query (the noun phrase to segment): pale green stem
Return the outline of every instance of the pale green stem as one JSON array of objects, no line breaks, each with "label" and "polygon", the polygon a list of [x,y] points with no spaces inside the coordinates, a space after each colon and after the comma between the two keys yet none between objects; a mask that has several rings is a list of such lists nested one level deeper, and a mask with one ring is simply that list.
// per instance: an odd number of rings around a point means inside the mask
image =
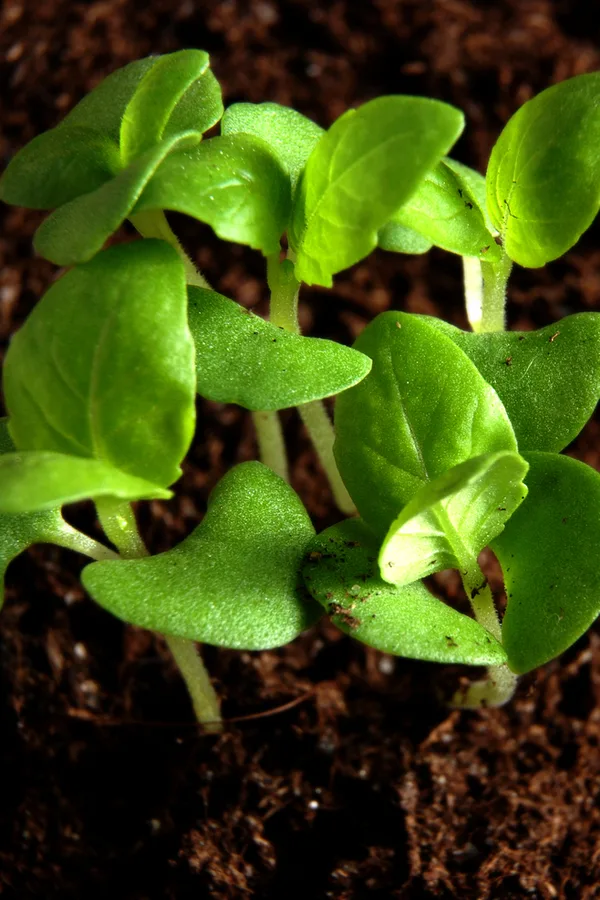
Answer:
[{"label": "pale green stem", "polygon": [[85,534],[65,523],[59,534],[53,534],[49,539],[53,543],[65,548],[85,555],[97,561],[108,559],[118,559],[119,555],[109,548]]},{"label": "pale green stem", "polygon": [[[179,668],[189,693],[196,716],[207,732],[219,733],[222,729],[219,700],[213,688],[195,643],[191,640],[163,635],[170,650]],[[97,512],[103,528],[107,536],[119,550],[121,557],[128,559],[142,558],[149,555],[138,530],[133,510],[129,504],[112,499],[103,498],[96,501]]]},{"label": "pale green stem", "polygon": [[286,451],[280,419],[276,411],[254,411],[252,415],[258,442],[260,460],[285,481],[289,481],[289,475]]},{"label": "pale green stem", "polygon": [[472,257],[462,256],[465,301],[467,317],[473,331],[477,333],[481,331],[481,326],[483,303],[483,280],[480,260],[476,257]]},{"label": "pale green stem", "polygon": [[482,311],[480,326],[478,330],[482,332],[490,332],[503,331],[505,327],[505,312],[507,283],[512,267],[512,262],[503,251],[501,258],[497,263],[481,262],[481,267],[483,279],[483,288]]},{"label": "pale green stem", "polygon": [[179,254],[184,264],[186,281],[188,285],[210,289],[210,285],[204,277],[197,269],[182,247],[177,237],[172,231],[162,210],[152,210],[139,213],[129,217],[131,222],[139,233],[146,238],[157,238],[165,241],[175,248]]}]

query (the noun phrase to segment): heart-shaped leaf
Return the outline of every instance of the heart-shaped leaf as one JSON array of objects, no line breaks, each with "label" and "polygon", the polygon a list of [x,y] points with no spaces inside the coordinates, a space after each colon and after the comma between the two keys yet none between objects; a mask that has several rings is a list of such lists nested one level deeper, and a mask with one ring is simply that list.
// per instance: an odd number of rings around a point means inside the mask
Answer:
[{"label": "heart-shaped leaf", "polygon": [[600,156],[597,149],[600,141],[600,107],[598,103],[600,88],[600,72],[575,77],[548,88],[523,105],[509,120],[492,151],[487,172],[487,203],[491,218],[502,236],[505,251],[511,259],[524,266],[538,267],[566,252],[589,226],[597,214],[600,203]]},{"label": "heart-shaped leaf", "polygon": [[216,292],[188,286],[189,305],[188,322],[196,348],[197,390],[203,396],[218,402],[235,403],[252,410],[276,410],[298,405],[339,393],[364,378],[371,368],[371,360],[363,354],[335,342],[292,334],[269,323]]},{"label": "heart-shaped leaf", "polygon": [[362,520],[350,519],[328,529],[313,541],[303,572],[306,585],[314,598],[323,605],[336,625],[347,634],[381,651],[405,657],[448,663],[463,663],[477,665],[499,665],[506,661],[506,655],[501,645],[474,620],[456,611],[432,595],[420,581],[401,588],[393,586],[380,579],[377,567],[378,541]]},{"label": "heart-shaped leaf", "polygon": [[471,189],[469,181],[463,177],[460,170],[451,165],[452,160],[443,160],[424,177],[413,194],[392,216],[392,221],[415,230],[441,248],[462,255],[493,261],[499,258],[501,251],[487,227],[483,210],[479,206],[478,197]]},{"label": "heart-shaped leaf", "polygon": [[475,364],[487,382],[494,387],[505,407],[514,429],[520,450],[559,452],[575,438],[592,415],[600,396],[600,313],[581,313],[566,317],[557,323],[533,332],[496,332],[475,334],[463,331],[436,318],[427,317],[427,322],[451,338]]},{"label": "heart-shaped leaf", "polygon": [[4,387],[12,437],[19,450],[46,451],[97,459],[162,488],[179,478],[179,465],[192,439],[195,417],[195,379],[194,348],[187,324],[187,299],[183,265],[176,251],[162,241],[148,240],[111,248],[89,262],[67,273],[49,289],[10,344],[4,368]]},{"label": "heart-shaped leaf", "polygon": [[58,265],[69,266],[90,260],[130,214],[148,182],[166,156],[176,148],[201,140],[201,133],[189,132],[166,139],[149,150],[116,176],[96,190],[78,197],[56,209],[37,229],[34,239],[34,246],[38,253]]},{"label": "heart-shaped leaf", "polygon": [[492,546],[502,566],[508,599],[508,604],[502,627],[503,642],[512,669],[519,674],[527,672],[554,658],[565,650],[586,631],[600,612],[600,475],[590,467],[574,459],[554,454],[533,452],[524,455],[531,466],[526,481],[530,491],[527,500],[516,512]]},{"label": "heart-shaped leaf", "polygon": [[279,251],[279,240],[287,225],[291,206],[290,180],[265,142],[253,136],[240,134],[210,139],[191,150],[173,154],[166,158],[146,187],[135,209],[134,214],[148,210],[165,209],[184,213],[209,224],[220,238],[248,245],[268,255]]},{"label": "heart-shaped leaf", "polygon": [[319,610],[301,586],[300,565],[314,530],[298,497],[286,483],[259,462],[237,465],[219,483],[210,498],[208,511],[201,525],[178,547],[153,557],[136,560],[99,562],[85,568],[82,578],[85,587],[99,604],[127,622],[164,633],[225,647],[254,650],[280,646],[291,640],[318,619]]},{"label": "heart-shaped leaf", "polygon": [[123,166],[127,165],[160,142],[163,138],[174,137],[183,132],[197,132],[201,134],[218,121],[223,111],[219,86],[208,70],[209,58],[205,50],[187,49],[159,57],[140,82],[124,113],[120,133],[120,147]]},{"label": "heart-shaped leaf", "polygon": [[388,312],[378,316],[361,334],[354,346],[373,360],[372,372],[358,385],[343,393],[337,400],[335,417],[336,435],[335,454],[342,477],[362,517],[382,538],[403,508],[422,486],[458,464],[481,454],[517,450],[515,436],[505,410],[495,392],[464,353],[448,338],[427,324],[427,319],[400,312]]},{"label": "heart-shaped leaf", "polygon": [[430,240],[412,229],[391,220],[378,231],[378,245],[381,249],[392,252],[411,254],[422,254],[428,252],[434,244]]},{"label": "heart-shaped leaf", "polygon": [[503,452],[476,457],[456,466],[421,488],[390,527],[379,554],[379,565],[382,578],[389,583],[403,586],[447,568],[465,569],[503,529],[507,520],[526,497],[527,489],[522,482],[529,466],[517,453]]},{"label": "heart-shaped leaf", "polygon": [[377,233],[415,189],[421,179],[451,147],[463,128],[463,116],[458,110],[440,102],[414,97],[391,96],[378,98],[342,115],[321,138],[309,158],[295,196],[289,243],[297,253],[296,274],[299,281],[331,287],[333,275],[368,255],[377,246]]},{"label": "heart-shaped leaf", "polygon": [[283,168],[288,174],[294,191],[308,158],[324,132],[321,127],[295,110],[275,103],[268,102],[259,104],[247,103],[236,103],[229,107],[224,114],[221,127],[223,135],[242,133],[254,135],[267,143]]}]

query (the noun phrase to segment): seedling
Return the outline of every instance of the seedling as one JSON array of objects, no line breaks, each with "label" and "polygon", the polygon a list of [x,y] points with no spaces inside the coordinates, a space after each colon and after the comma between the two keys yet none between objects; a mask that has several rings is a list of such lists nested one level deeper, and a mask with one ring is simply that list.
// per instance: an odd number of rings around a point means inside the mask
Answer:
[{"label": "seedling", "polygon": [[[0,430],[0,560],[2,567],[33,542],[48,541],[88,554],[82,582],[96,601],[122,620],[164,634],[187,683],[198,719],[211,731],[221,728],[218,702],[193,642],[251,650],[282,646],[327,612],[341,629],[367,644],[407,657],[490,666],[490,676],[453,701],[462,706],[504,702],[512,693],[515,677],[559,654],[583,633],[600,610],[600,476],[589,467],[559,454],[591,416],[600,392],[600,315],[588,312],[528,335],[504,332],[504,290],[512,262],[536,267],[566,251],[589,225],[598,210],[599,75],[580,76],[543,92],[512,117],[493,151],[486,179],[446,156],[464,127],[461,112],[435,100],[398,96],[378,98],[344,114],[326,131],[294,110],[271,104],[235,104],[224,112],[219,88],[203,51],[188,50],[132,63],[107,78],[54,129],[31,142],[13,158],[0,182],[0,196],[7,202],[51,211],[34,236],[37,251],[57,265],[69,267],[42,298],[10,345],[3,370],[7,417]],[[371,322],[353,348],[299,334],[297,307],[301,282],[330,286],[334,275],[379,247],[398,252],[425,252],[434,244],[464,257],[471,334],[436,319],[389,311]],[[235,466],[214,489],[204,521],[179,546],[151,558],[138,533],[131,502],[170,497],[195,431],[195,393],[215,401],[237,403],[253,412],[262,461]],[[182,212],[210,225],[220,238],[248,245],[264,255],[271,298],[269,322],[213,291],[182,250],[164,211]],[[277,410],[297,406],[347,520],[318,536],[287,478],[287,461]],[[453,609],[431,592],[422,579],[449,566],[459,570],[476,618]],[[91,498],[112,549],[64,523],[62,505]],[[490,545],[503,567],[509,601],[502,628],[477,556]],[[104,250],[106,242],[129,219],[143,239]],[[338,394],[334,445],[334,429],[321,400]],[[220,135],[205,136],[220,121]]]}]

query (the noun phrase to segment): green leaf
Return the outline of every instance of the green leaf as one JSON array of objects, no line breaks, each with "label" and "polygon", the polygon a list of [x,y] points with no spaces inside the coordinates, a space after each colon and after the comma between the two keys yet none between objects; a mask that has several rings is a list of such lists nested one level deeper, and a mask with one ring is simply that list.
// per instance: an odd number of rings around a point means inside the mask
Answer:
[{"label": "green leaf", "polygon": [[147,210],[166,209],[186,214],[209,224],[222,239],[248,245],[268,255],[279,251],[279,240],[287,225],[291,206],[290,184],[288,177],[267,145],[261,139],[246,135],[233,135],[211,139],[192,149],[172,154],[165,160],[147,186],[135,208],[134,214]]},{"label": "green leaf", "polygon": [[487,227],[483,210],[480,206],[477,195],[471,190],[470,181],[464,178],[455,163],[452,167],[447,160],[443,160],[426,175],[410,198],[393,214],[392,221],[414,230],[443,249],[464,256],[476,257],[490,262],[499,259],[501,251]]},{"label": "green leaf", "polygon": [[336,394],[363,379],[371,367],[371,360],[361,353],[332,341],[305,337],[284,331],[215,292],[188,286],[189,305],[188,322],[196,348],[197,392],[213,401],[238,404],[250,410],[271,410],[282,409]]},{"label": "green leaf", "polygon": [[116,176],[93,192],[79,196],[55,210],[37,229],[34,239],[34,246],[38,253],[58,265],[69,266],[90,260],[130,214],[148,182],[166,156],[178,146],[200,138],[199,133],[191,132],[166,139],[149,150]]},{"label": "green leaf", "polygon": [[508,604],[502,627],[503,641],[512,670],[521,674],[542,665],[564,651],[586,631],[600,612],[600,475],[587,465],[567,457],[546,453],[526,453],[525,457],[531,466],[526,480],[530,492],[527,499],[507,524],[505,530],[491,545],[503,568]]},{"label": "green leaf", "polygon": [[[172,138],[183,132],[196,132],[200,134],[216,123],[222,114],[222,106],[219,87],[215,79],[204,80],[209,64],[208,54],[203,50],[188,49],[159,57],[140,83],[125,110],[120,131],[120,146],[123,165],[127,165],[153,147],[166,137]],[[185,96],[190,92],[194,93],[192,98]],[[204,108],[203,101],[209,101]]]},{"label": "green leaf", "polygon": [[324,132],[321,127],[295,110],[275,103],[267,102],[259,104],[237,103],[229,107],[224,114],[221,127],[223,135],[242,133],[253,135],[265,141],[291,179],[292,192],[294,191],[308,158]]},{"label": "green leaf", "polygon": [[520,450],[560,452],[575,438],[592,415],[600,396],[600,313],[580,313],[565,318],[540,330],[529,332],[499,332],[475,334],[463,331],[438,319],[427,317],[425,321],[452,339],[474,363],[486,381],[494,387],[505,407],[514,429]]},{"label": "green leaf", "polygon": [[379,230],[378,235],[378,246],[385,251],[410,254],[422,254],[428,252],[434,244],[429,239],[424,237],[417,232],[394,221],[390,221]]},{"label": "green leaf", "polygon": [[314,535],[314,529],[298,497],[285,482],[260,463],[250,462],[235,467],[219,483],[211,495],[207,515],[195,531],[176,548],[150,558],[94,563],[84,570],[82,577],[85,587],[99,604],[127,622],[164,633],[225,647],[253,650],[272,648],[287,643],[316,621],[319,611],[301,586],[300,565],[308,543]]},{"label": "green leaf", "polygon": [[529,465],[515,452],[502,452],[478,456],[454,467],[421,488],[390,527],[379,554],[379,565],[382,578],[389,583],[403,586],[447,568],[465,569],[504,528],[506,522],[526,497],[527,489],[522,482]]},{"label": "green leaf", "polygon": [[517,445],[510,422],[498,397],[466,356],[451,340],[428,325],[425,319],[398,312],[388,312],[378,316],[361,334],[354,346],[374,360],[371,373],[358,385],[343,393],[337,400],[335,420],[336,430],[335,454],[342,477],[362,517],[383,537],[402,509],[422,486],[458,464],[481,454],[517,450]]},{"label": "green leaf", "polygon": [[183,265],[176,251],[164,242],[149,240],[113,247],[63,276],[44,296],[10,344],[4,368],[4,387],[12,437],[19,450],[38,450],[95,458],[162,488],[179,478],[179,465],[193,436],[195,392],[194,350],[186,319],[186,293]]},{"label": "green leaf", "polygon": [[53,509],[67,503],[108,496],[127,501],[142,499],[170,499],[172,492],[121,470],[101,459],[90,459],[54,452],[32,451],[9,453],[0,456],[0,515],[15,515]]},{"label": "green leaf", "polygon": [[405,657],[448,663],[463,663],[475,665],[499,665],[506,661],[506,655],[500,644],[474,620],[456,611],[432,595],[420,581],[401,588],[389,585],[379,577],[376,562],[379,544],[372,532],[360,519],[349,519],[326,530],[313,541],[303,572],[306,585],[315,599],[325,607],[336,626],[352,637],[381,651]]},{"label": "green leaf", "polygon": [[463,116],[458,110],[437,101],[412,97],[391,96],[374,99],[356,110],[349,110],[335,122],[318,143],[309,158],[295,197],[290,242],[297,254],[296,275],[299,281],[331,286],[332,275],[367,256],[377,245],[377,233],[408,198],[423,177],[453,144],[463,128]]},{"label": "green leaf", "polygon": [[526,267],[538,267],[560,256],[574,245],[596,216],[600,203],[600,106],[597,101],[600,90],[600,72],[577,76],[547,89],[523,105],[510,119],[493,149],[487,171],[487,203],[491,218],[502,236],[505,251],[512,260]]}]

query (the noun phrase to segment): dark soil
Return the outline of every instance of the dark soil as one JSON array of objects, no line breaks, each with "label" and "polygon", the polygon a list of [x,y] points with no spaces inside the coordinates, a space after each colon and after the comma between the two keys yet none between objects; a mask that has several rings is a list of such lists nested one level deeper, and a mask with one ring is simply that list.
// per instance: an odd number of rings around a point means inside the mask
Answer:
[{"label": "dark soil", "polygon": [[[205,737],[194,726],[184,688],[160,639],[123,626],[86,599],[77,578],[84,560],[52,548],[37,548],[11,565],[0,639],[0,894],[9,898],[266,898],[574,898],[600,897],[600,638],[593,630],[561,659],[522,681],[516,700],[504,709],[471,713],[449,712],[438,700],[440,684],[463,673],[381,656],[323,625],[279,651],[251,654],[205,649],[228,719],[263,713],[268,715],[230,723],[222,738]],[[600,16],[591,0],[492,0],[480,4],[454,0],[374,0],[370,2],[152,0],[138,7],[129,1],[5,0],[0,16],[0,164],[37,133],[55,124],[76,101],[110,71],[139,56],[191,46],[208,49],[228,100],[271,100],[293,105],[326,126],[347,107],[385,92],[424,94],[455,103],[466,111],[470,124],[455,153],[481,170],[502,124],[521,102],[554,81],[600,67]],[[379,253],[339,278],[333,291],[306,291],[302,312],[304,330],[348,342],[374,314],[389,307],[438,314],[464,325],[458,259],[433,252],[412,260]],[[230,465],[255,453],[250,419],[238,408],[204,405],[196,443],[175,501],[139,509],[144,535],[154,552],[173,546],[199,522],[210,490]],[[513,327],[536,328],[573,311],[595,308],[600,288],[600,256],[597,226],[568,257],[541,270],[515,273],[509,315]],[[30,238],[41,215],[5,208],[0,233],[0,325],[5,341],[54,278],[54,267],[32,255]],[[208,230],[181,220],[176,225],[214,286],[261,313],[265,299],[262,264],[256,253],[217,243]],[[294,414],[285,414],[295,485],[320,528],[337,519],[328,490]],[[591,423],[573,451],[599,467],[598,423]],[[80,527],[95,529],[91,506],[72,513]]]}]

